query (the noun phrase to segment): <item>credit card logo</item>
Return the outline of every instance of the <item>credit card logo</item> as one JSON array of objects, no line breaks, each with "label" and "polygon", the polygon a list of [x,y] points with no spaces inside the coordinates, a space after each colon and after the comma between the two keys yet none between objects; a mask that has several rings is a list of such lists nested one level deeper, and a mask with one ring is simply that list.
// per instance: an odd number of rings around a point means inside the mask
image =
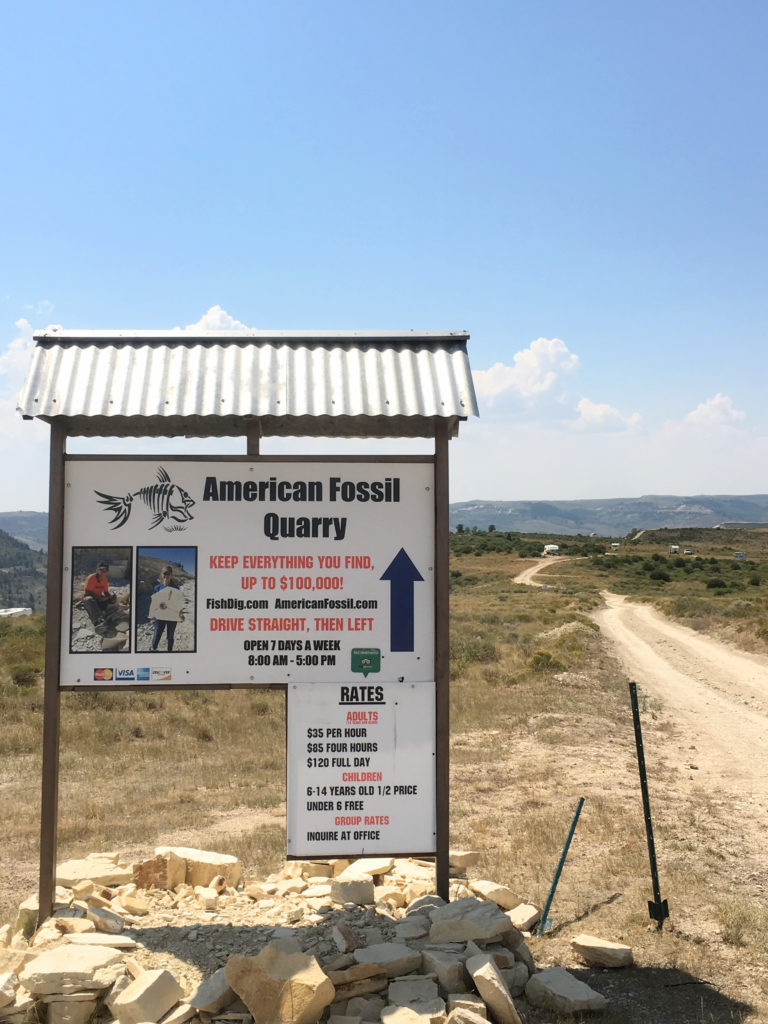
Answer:
[{"label": "credit card logo", "polygon": [[94,681],[113,681],[113,668],[94,668]]}]

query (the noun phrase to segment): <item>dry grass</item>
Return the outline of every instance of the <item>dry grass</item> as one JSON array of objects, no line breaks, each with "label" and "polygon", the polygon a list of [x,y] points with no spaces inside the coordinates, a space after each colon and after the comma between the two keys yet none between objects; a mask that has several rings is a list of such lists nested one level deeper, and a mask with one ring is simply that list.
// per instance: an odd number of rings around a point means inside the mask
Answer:
[{"label": "dry grass", "polygon": [[[517,586],[510,579],[526,565],[519,558],[492,554],[455,556],[452,601],[451,843],[481,851],[477,874],[509,885],[524,900],[543,904],[579,796],[587,797],[551,911],[553,931],[531,941],[537,962],[574,966],[568,939],[582,930],[632,944],[640,969],[617,983],[616,1008],[602,1018],[608,1024],[768,1020],[768,992],[762,992],[768,924],[761,849],[750,849],[733,830],[734,811],[718,794],[676,777],[663,755],[675,732],[659,704],[640,697],[662,890],[673,915],[661,934],[650,924],[647,908],[651,887],[627,685],[588,616],[606,582],[588,560],[550,568],[550,589]],[[151,847],[163,836],[197,837],[196,845],[211,845],[210,823],[218,820],[215,847],[240,856],[252,878],[271,870],[284,857],[284,706],[282,694],[262,691],[63,695],[59,852],[62,858],[100,848]],[[41,709],[40,688],[16,688],[6,679],[0,683],[4,727],[0,734],[0,862],[10,878],[15,860],[34,863],[38,843]],[[256,825],[229,829],[227,815],[241,811],[264,816]],[[27,888],[0,903],[0,921],[10,918]],[[604,990],[615,983],[599,974],[594,980]],[[635,995],[622,1004],[621,983]]]},{"label": "dry grass", "polygon": [[[236,809],[261,810],[279,807],[284,802],[285,754],[284,698],[281,692],[236,690],[220,692],[126,693],[63,693],[61,700],[61,731],[58,848],[60,860],[95,850],[155,845],[160,837],[195,831],[202,834],[210,824]],[[40,684],[23,691],[6,681],[0,684],[0,702],[4,724],[0,734],[0,863],[12,877],[15,863],[34,861],[38,854],[41,765],[42,706]],[[235,852],[234,847],[252,851],[246,862],[271,869],[283,856],[277,852],[273,826],[246,842],[242,835],[216,837],[223,852]],[[0,921],[10,919],[23,895],[0,889]]]}]

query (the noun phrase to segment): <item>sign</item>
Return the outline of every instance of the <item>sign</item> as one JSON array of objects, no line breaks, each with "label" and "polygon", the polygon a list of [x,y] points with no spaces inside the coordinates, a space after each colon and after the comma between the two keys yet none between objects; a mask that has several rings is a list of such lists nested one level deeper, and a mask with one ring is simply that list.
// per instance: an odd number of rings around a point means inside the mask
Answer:
[{"label": "sign", "polygon": [[310,687],[288,686],[287,723],[287,849],[290,857],[341,857],[377,854],[433,854],[436,848],[435,775],[435,683],[372,683],[359,680],[353,685],[324,683]]},{"label": "sign", "polygon": [[366,683],[430,681],[434,678],[434,468],[431,460],[332,461],[251,459],[100,459],[71,457],[65,464],[63,620],[60,687],[173,684],[182,686],[340,681]]}]

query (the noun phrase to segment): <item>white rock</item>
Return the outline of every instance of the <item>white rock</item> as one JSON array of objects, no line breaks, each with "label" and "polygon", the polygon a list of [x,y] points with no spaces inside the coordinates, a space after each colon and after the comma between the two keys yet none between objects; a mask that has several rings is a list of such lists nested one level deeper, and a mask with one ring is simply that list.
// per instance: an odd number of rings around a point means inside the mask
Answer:
[{"label": "white rock", "polygon": [[0,1008],[7,1006],[15,1001],[16,990],[18,986],[18,979],[16,975],[10,972],[0,974]]},{"label": "white rock", "polygon": [[221,968],[201,983],[185,1000],[190,1006],[205,1013],[214,1014],[235,1001],[236,997],[226,978],[224,968]]},{"label": "white rock", "polygon": [[431,894],[434,888],[434,881],[420,880],[417,879],[406,882],[403,889],[403,893],[406,901],[409,904],[427,894]]},{"label": "white rock", "polygon": [[534,1006],[564,1014],[570,1014],[604,1010],[608,1004],[606,998],[593,990],[587,985],[574,977],[562,967],[552,967],[541,970],[530,978],[525,989],[525,997]]},{"label": "white rock", "polygon": [[435,909],[430,914],[431,923],[430,938],[431,943],[456,942],[472,940],[491,941],[501,937],[513,927],[505,915],[495,903],[471,898],[456,901]]},{"label": "white rock", "polygon": [[507,916],[514,926],[521,931],[531,931],[534,925],[539,921],[541,914],[541,910],[534,905],[526,903],[521,903],[507,911]]},{"label": "white rock", "polygon": [[420,1012],[409,1007],[387,1006],[381,1013],[382,1024],[442,1024],[445,1020],[445,1012],[441,1010]]},{"label": "white rock", "polygon": [[472,978],[478,992],[485,1002],[497,1024],[522,1024],[513,1002],[508,988],[491,955],[486,954],[470,958],[466,963],[466,967]]},{"label": "white rock", "polygon": [[354,951],[352,955],[358,963],[376,964],[382,967],[390,978],[410,973],[420,968],[422,960],[420,953],[414,951],[404,944],[392,942],[371,945]]},{"label": "white rock", "polygon": [[571,947],[577,955],[583,959],[588,965],[612,968],[617,968],[633,965],[633,952],[630,946],[582,933],[571,940]]},{"label": "white rock", "polygon": [[451,993],[464,993],[467,988],[464,964],[466,958],[461,953],[430,949],[423,949],[422,954],[422,964],[423,970],[436,975],[440,992],[444,997]]},{"label": "white rock", "polygon": [[430,929],[430,921],[423,915],[417,914],[408,917],[398,922],[395,926],[395,935],[398,940],[408,940],[422,938],[428,934]]},{"label": "white rock", "polygon": [[449,850],[449,866],[458,869],[465,869],[476,863],[479,859],[480,855],[479,851],[469,851]]},{"label": "white rock", "polygon": [[378,996],[374,995],[367,996],[359,996],[351,998],[347,1003],[346,1010],[347,1014],[357,1015],[365,1022],[380,1022],[380,1015],[386,1004],[385,1000]]},{"label": "white rock", "polygon": [[355,860],[349,869],[357,874],[365,874],[372,877],[385,874],[390,871],[394,864],[394,858],[383,858],[363,857]]},{"label": "white rock", "polygon": [[521,902],[519,897],[507,887],[485,879],[470,880],[469,885],[470,889],[484,898],[494,902],[505,910],[510,910]]},{"label": "white rock", "polygon": [[63,946],[44,952],[27,964],[19,974],[19,981],[32,994],[38,996],[53,993],[68,993],[89,990],[100,990],[108,988],[115,980],[120,971],[121,951],[103,946],[79,946],[68,943]]},{"label": "white rock", "polygon": [[169,1011],[165,1016],[161,1018],[160,1024],[184,1024],[198,1014],[195,1008],[185,1003],[181,1003]]},{"label": "white rock", "polygon": [[331,897],[334,902],[339,904],[352,903],[359,905],[372,905],[374,901],[374,884],[371,876],[365,875],[355,877],[346,872],[342,875],[333,878],[331,882]]},{"label": "white rock", "polygon": [[343,922],[340,921],[332,927],[331,937],[339,952],[346,953],[351,951],[360,945],[360,939],[356,932]]},{"label": "white rock", "polygon": [[446,1020],[446,1024],[484,1024],[487,1020],[487,1014],[483,1003],[483,1012],[479,1012],[468,1007],[457,1007],[450,1013]]},{"label": "white rock", "polygon": [[168,970],[145,970],[128,985],[112,1003],[112,1009],[120,1024],[142,1024],[142,1022],[157,1022],[184,996],[184,990]]},{"label": "white rock", "polygon": [[53,1001],[48,1005],[47,1024],[87,1024],[97,1008],[97,999],[90,997],[85,1000],[78,1000],[70,999]]},{"label": "white rock", "polygon": [[132,866],[120,865],[118,853],[93,853],[82,859],[71,860],[58,865],[56,869],[56,881],[58,885],[69,887],[84,880],[89,880],[100,885],[120,885],[132,881]]},{"label": "white rock", "polygon": [[198,905],[204,910],[209,912],[213,912],[217,910],[219,905],[219,897],[217,891],[210,887],[199,885],[195,885],[194,890],[195,898]]},{"label": "white rock", "polygon": [[450,1015],[455,1010],[472,1013],[477,1017],[484,1020],[487,1019],[487,1009],[484,1002],[480,996],[473,993],[462,993],[460,992],[449,995],[446,1001],[449,1014],[449,1020],[451,1019]]},{"label": "white rock", "polygon": [[75,945],[93,946],[97,945],[120,950],[134,950],[138,944],[136,940],[124,935],[112,935],[96,932],[75,932],[65,936],[66,941]]},{"label": "white rock", "polygon": [[186,862],[186,883],[193,886],[198,885],[207,887],[218,874],[223,876],[227,886],[236,887],[240,881],[242,874],[240,862],[236,857],[230,855],[184,847],[157,847],[155,851],[156,855],[162,855],[170,851]]},{"label": "white rock", "polygon": [[517,962],[513,965],[505,968],[500,968],[500,972],[512,996],[517,996],[522,995],[530,975],[527,966],[521,962]]},{"label": "white rock", "polygon": [[413,1006],[417,1004],[430,1002],[438,997],[438,985],[429,977],[407,977],[390,982],[387,993],[390,1004],[402,1006]]},{"label": "white rock", "polygon": [[88,920],[94,924],[97,932],[102,932],[114,935],[121,933],[124,928],[124,919],[118,914],[111,910],[99,907],[88,907],[86,916]]},{"label": "white rock", "polygon": [[374,887],[374,898],[376,903],[385,902],[395,907],[400,907],[404,906],[406,902],[403,890],[400,886],[393,882],[388,882]]}]

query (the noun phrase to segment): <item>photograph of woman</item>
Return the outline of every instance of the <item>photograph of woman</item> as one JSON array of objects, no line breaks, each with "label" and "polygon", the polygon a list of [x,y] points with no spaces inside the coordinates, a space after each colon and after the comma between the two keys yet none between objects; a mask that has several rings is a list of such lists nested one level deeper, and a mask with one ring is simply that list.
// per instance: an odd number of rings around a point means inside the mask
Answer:
[{"label": "photograph of woman", "polygon": [[136,607],[136,650],[140,652],[155,652],[194,651],[196,647],[195,620],[196,592],[196,548],[140,547],[137,552]]}]

